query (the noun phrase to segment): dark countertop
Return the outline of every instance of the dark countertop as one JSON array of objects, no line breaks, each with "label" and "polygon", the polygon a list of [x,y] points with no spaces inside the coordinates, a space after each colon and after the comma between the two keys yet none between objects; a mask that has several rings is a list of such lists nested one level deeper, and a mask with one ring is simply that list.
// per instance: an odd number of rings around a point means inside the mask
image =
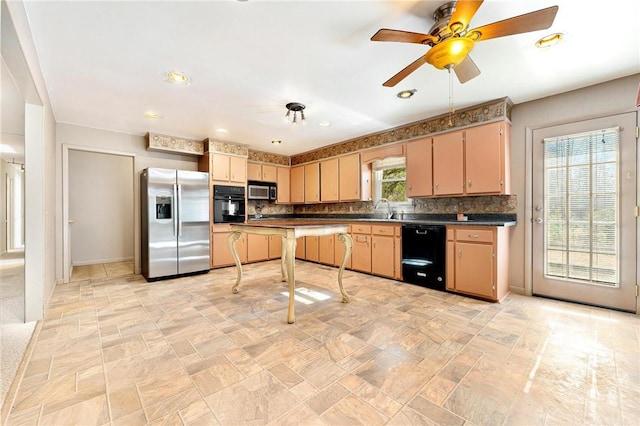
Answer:
[{"label": "dark countertop", "polygon": [[422,214],[408,213],[400,214],[396,213],[392,219],[388,219],[384,214],[289,214],[261,215],[261,218],[251,214],[248,219],[248,223],[265,221],[284,220],[289,221],[293,220],[306,221],[339,221],[352,222],[356,221],[379,222],[398,224],[450,225],[477,226],[515,226],[517,222],[516,214],[472,214],[466,215],[469,219],[465,221],[458,221],[455,214]]}]

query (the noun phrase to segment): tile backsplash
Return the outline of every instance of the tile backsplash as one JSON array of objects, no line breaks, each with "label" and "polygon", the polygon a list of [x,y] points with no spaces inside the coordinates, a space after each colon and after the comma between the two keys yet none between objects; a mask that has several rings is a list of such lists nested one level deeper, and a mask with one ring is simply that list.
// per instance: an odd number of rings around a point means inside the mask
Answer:
[{"label": "tile backsplash", "polygon": [[[501,195],[499,196],[476,196],[429,198],[415,199],[412,206],[397,210],[407,213],[440,214],[460,213],[469,214],[485,214],[498,213],[503,214],[516,213],[517,195]],[[247,209],[249,215],[262,214],[266,215],[281,214],[366,214],[374,212],[374,202],[368,201],[341,203],[328,203],[308,205],[285,205],[249,200]]]}]

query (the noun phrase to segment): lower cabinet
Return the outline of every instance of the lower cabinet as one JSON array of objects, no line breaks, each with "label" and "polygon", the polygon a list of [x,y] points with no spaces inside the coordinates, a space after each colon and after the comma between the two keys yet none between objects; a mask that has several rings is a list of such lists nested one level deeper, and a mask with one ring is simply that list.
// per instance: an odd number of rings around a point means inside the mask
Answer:
[{"label": "lower cabinet", "polygon": [[314,262],[318,262],[319,260],[318,236],[307,236],[305,243],[305,259]]},{"label": "lower cabinet", "polygon": [[304,260],[306,259],[305,252],[305,241],[306,237],[298,237],[296,240],[296,245],[295,258],[299,259]]},{"label": "lower cabinet", "polygon": [[336,235],[326,235],[318,238],[319,262],[324,264],[331,265],[335,265],[335,244],[334,240],[336,239]]},{"label": "lower cabinet", "polygon": [[[212,232],[211,257],[211,266],[212,268],[224,266],[234,265],[235,263],[230,250],[229,250],[227,242],[231,232]],[[243,233],[240,238],[236,243],[236,247],[241,263],[247,263],[247,235]]]},{"label": "lower cabinet", "polygon": [[447,230],[447,289],[453,291],[476,296],[495,301],[502,300],[508,293],[508,228],[502,227],[449,226]]},{"label": "lower cabinet", "polygon": [[395,274],[395,250],[394,225],[373,225],[372,234],[371,238],[372,244],[371,254],[372,258],[371,267],[371,272],[376,275],[386,276],[384,277],[394,278]]},{"label": "lower cabinet", "polygon": [[352,261],[352,269],[357,271],[371,273],[372,260],[371,229],[371,225],[354,224],[356,225],[352,225],[352,238],[353,242]]},{"label": "lower cabinet", "polygon": [[269,259],[274,259],[281,258],[282,252],[282,237],[278,235],[269,235]]},{"label": "lower cabinet", "polygon": [[254,262],[268,260],[269,256],[269,239],[267,235],[247,234],[243,236],[247,238],[247,262]]}]

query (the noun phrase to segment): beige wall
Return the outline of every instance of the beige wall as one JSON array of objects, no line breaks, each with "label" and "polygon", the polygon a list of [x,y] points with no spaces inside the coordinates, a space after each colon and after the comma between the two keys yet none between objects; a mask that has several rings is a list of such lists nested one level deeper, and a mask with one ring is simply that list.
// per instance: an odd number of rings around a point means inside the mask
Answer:
[{"label": "beige wall", "polygon": [[194,156],[154,152],[146,150],[146,141],[144,137],[105,130],[89,128],[62,123],[58,123],[56,130],[57,137],[56,162],[59,172],[56,177],[56,216],[61,219],[57,221],[56,234],[56,260],[58,281],[62,281],[64,264],[63,253],[63,233],[64,229],[63,216],[64,200],[62,195],[64,191],[62,178],[64,170],[63,157],[64,148],[72,150],[79,150],[116,153],[130,156],[134,158],[133,174],[132,179],[134,183],[133,194],[134,227],[133,240],[135,267],[139,274],[140,235],[139,186],[139,175],[142,170],[148,167],[158,167],[171,169],[192,170],[197,170],[197,161],[198,157]]},{"label": "beige wall", "polygon": [[518,196],[517,214],[518,218],[518,225],[512,229],[511,236],[510,265],[509,282],[512,291],[527,294],[531,291],[530,275],[528,267],[530,254],[527,249],[528,237],[531,231],[531,137],[534,129],[622,113],[636,110],[635,102],[640,81],[640,73],[631,76],[569,92],[533,101],[515,105],[512,111],[512,192]]}]

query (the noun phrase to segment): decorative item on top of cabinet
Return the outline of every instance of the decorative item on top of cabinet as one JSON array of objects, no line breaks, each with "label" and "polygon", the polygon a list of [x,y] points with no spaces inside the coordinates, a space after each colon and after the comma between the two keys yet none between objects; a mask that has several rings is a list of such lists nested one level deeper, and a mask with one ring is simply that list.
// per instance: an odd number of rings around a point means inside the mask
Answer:
[{"label": "decorative item on top of cabinet", "polygon": [[277,182],[277,166],[273,165],[263,164],[252,162],[247,162],[247,180],[261,181],[268,182]]},{"label": "decorative item on top of cabinet", "polygon": [[410,198],[433,196],[433,177],[432,144],[432,138],[424,138],[406,143],[406,195]]},{"label": "decorative item on top of cabinet", "polygon": [[285,167],[277,166],[277,176],[276,180],[277,186],[277,198],[276,202],[279,204],[289,204],[291,201],[290,195],[291,191],[291,182],[290,175],[291,177],[291,172],[289,167]]},{"label": "decorative item on top of cabinet", "polygon": [[509,228],[501,227],[447,226],[447,276],[446,281],[448,290],[467,294],[495,301],[500,301],[509,293],[508,282],[508,238]]}]

